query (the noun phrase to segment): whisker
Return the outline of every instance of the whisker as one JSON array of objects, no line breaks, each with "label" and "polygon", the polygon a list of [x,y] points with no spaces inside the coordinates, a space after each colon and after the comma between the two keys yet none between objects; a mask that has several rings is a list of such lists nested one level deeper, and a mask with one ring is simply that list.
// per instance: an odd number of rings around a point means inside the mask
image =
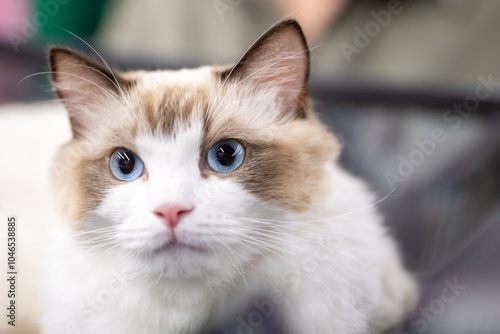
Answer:
[{"label": "whisker", "polygon": [[119,82],[111,68],[105,60],[99,53],[95,48],[94,48],[87,42],[82,38],[70,31],[59,26],[55,25],[58,28],[70,34],[75,37],[82,42],[94,52],[100,59],[106,67],[113,77],[113,78],[116,83],[123,98],[126,100],[124,96],[123,90],[119,84]]}]

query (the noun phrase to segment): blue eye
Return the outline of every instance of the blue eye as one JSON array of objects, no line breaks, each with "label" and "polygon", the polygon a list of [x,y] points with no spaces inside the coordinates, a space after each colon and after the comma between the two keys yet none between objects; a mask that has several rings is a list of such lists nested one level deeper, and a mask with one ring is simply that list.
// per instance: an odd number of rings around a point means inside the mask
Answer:
[{"label": "blue eye", "polygon": [[244,159],[245,155],[245,149],[242,144],[234,140],[225,140],[218,143],[211,148],[208,153],[207,157],[207,161],[209,168],[213,171],[220,173],[228,173],[233,171],[239,167],[242,163]]},{"label": "blue eye", "polygon": [[143,161],[134,153],[127,149],[122,149],[115,150],[110,158],[109,167],[112,174],[118,179],[124,181],[131,181],[135,180],[144,174],[145,168]]}]

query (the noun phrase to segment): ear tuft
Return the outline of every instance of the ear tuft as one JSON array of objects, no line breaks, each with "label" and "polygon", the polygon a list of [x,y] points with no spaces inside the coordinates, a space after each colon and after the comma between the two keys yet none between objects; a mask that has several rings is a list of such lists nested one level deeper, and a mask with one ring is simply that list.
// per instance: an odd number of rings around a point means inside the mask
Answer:
[{"label": "ear tuft", "polygon": [[91,114],[99,113],[103,109],[103,105],[108,101],[116,101],[123,92],[131,87],[131,82],[123,78],[120,74],[112,72],[109,68],[93,61],[88,58],[68,49],[62,48],[51,48],[49,54],[53,85],[59,97],[65,106],[69,114],[74,136],[78,137],[82,136],[86,128],[90,126],[89,122]]},{"label": "ear tuft", "polygon": [[248,81],[264,89],[278,88],[278,98],[283,104],[283,116],[294,116],[305,117],[304,109],[307,104],[308,96],[309,59],[309,51],[305,37],[299,24],[294,20],[287,20],[277,24],[264,33],[249,49],[227,75],[229,79],[233,79],[241,81]]}]

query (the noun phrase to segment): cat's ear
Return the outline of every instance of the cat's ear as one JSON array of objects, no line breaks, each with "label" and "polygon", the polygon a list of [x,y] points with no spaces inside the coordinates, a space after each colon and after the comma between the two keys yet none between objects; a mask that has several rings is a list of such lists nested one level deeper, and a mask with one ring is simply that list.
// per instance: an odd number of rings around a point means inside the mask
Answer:
[{"label": "cat's ear", "polygon": [[284,110],[284,115],[301,117],[305,116],[304,108],[307,104],[308,93],[309,59],[309,52],[306,39],[299,24],[294,20],[287,20],[279,23],[271,28],[254,43],[228,74],[237,78],[242,81],[249,81],[265,89],[278,89],[278,98],[283,102]]},{"label": "cat's ear", "polygon": [[122,77],[119,73],[112,71],[107,67],[97,63],[73,51],[63,48],[52,48],[49,52],[53,86],[68,111],[74,136],[78,138],[82,136],[86,129],[92,126],[92,120],[96,119],[96,114],[103,110],[106,102],[112,101],[116,102],[126,89],[130,87],[131,83]]}]

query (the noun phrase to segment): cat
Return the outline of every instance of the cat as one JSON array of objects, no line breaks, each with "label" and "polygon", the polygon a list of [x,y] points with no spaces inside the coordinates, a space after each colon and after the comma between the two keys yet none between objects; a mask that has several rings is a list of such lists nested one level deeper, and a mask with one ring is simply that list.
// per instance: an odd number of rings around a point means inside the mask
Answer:
[{"label": "cat", "polygon": [[50,53],[53,85],[69,116],[72,138],[59,149],[54,162],[54,182],[62,211],[63,223],[49,232],[49,246],[44,257],[44,332],[49,333],[170,333],[197,333],[253,296],[267,296],[261,307],[280,314],[286,333],[380,333],[398,323],[410,312],[418,297],[416,280],[403,267],[395,241],[390,236],[374,206],[375,198],[363,182],[345,171],[336,163],[341,149],[337,138],[317,118],[308,95],[309,52],[306,40],[298,23],[290,20],[278,23],[261,36],[233,67],[208,66],[195,69],[113,72],[104,61],[97,62],[66,48],[51,48]]}]

